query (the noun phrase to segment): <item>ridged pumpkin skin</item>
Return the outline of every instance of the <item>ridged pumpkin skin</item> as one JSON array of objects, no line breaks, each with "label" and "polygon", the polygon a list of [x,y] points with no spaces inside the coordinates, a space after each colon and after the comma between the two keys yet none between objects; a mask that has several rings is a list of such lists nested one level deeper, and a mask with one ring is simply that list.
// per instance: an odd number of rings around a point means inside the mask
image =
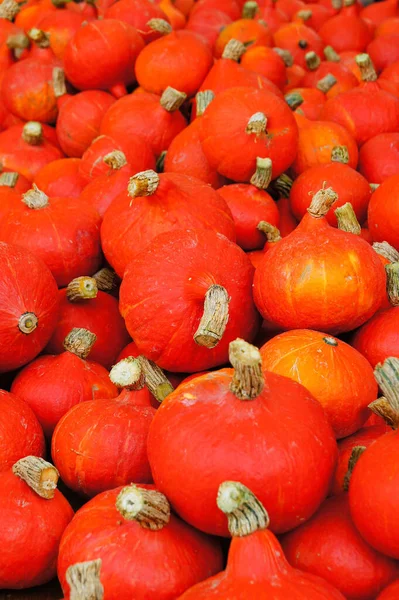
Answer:
[{"label": "ridged pumpkin skin", "polygon": [[268,320],[284,329],[308,328],[331,333],[337,333],[351,330],[369,320],[379,308],[385,297],[386,276],[384,268],[379,257],[366,241],[346,232],[331,227],[325,218],[315,218],[307,213],[294,231],[265,254],[263,261],[256,271],[254,283],[254,296],[255,302],[264,319]]},{"label": "ridged pumpkin skin", "polygon": [[[125,520],[115,506],[116,498],[122,489],[120,487],[98,495],[78,510],[74,518],[66,530],[61,541],[58,563],[58,574],[64,593],[65,599],[69,599],[69,587],[65,578],[66,569],[77,562],[91,560],[94,555],[102,560],[101,579],[106,597],[110,600],[148,599],[152,597],[161,600],[173,600],[189,587],[221,570],[223,563],[222,553],[218,541],[208,537],[194,529],[172,514],[169,522],[163,529],[156,531],[142,528],[138,522]],[[153,486],[138,485],[139,488],[153,489]]]},{"label": "ridged pumpkin skin", "polygon": [[[56,326],[59,315],[59,304],[57,284],[49,269],[42,260],[30,251],[20,247],[0,242],[0,264],[2,265],[0,275],[0,372],[10,371],[22,366],[37,356],[46,345]],[[28,335],[18,328],[18,323],[21,317],[27,313],[33,313],[37,318],[37,327],[31,331]]]},{"label": "ridged pumpkin skin", "polygon": [[24,457],[29,455],[43,457],[45,452],[45,445],[43,431],[36,417],[28,404],[16,396],[4,390],[0,390],[0,472],[10,469],[15,462]]},{"label": "ridged pumpkin skin", "polygon": [[399,574],[397,562],[377,552],[365,542],[355,527],[350,516],[349,503],[347,493],[338,497],[326,499],[318,511],[309,521],[283,537],[281,543],[288,562],[294,567],[321,577],[339,590],[349,600],[375,600],[377,594]]},{"label": "ridged pumpkin skin", "polygon": [[[272,162],[272,177],[275,178],[288,168],[294,160],[297,153],[298,129],[291,110],[283,99],[268,91],[239,87],[241,88],[231,88],[217,95],[205,112],[202,118],[201,140],[204,152],[211,165],[222,175],[237,182],[248,182],[256,170],[256,157],[270,158]],[[266,132],[260,134],[246,133],[249,118],[261,111],[267,118]]]},{"label": "ridged pumpkin skin", "polygon": [[359,172],[371,183],[382,183],[385,179],[399,173],[399,133],[387,133],[380,134],[370,139],[360,148],[359,155]]},{"label": "ridged pumpkin skin", "polygon": [[368,209],[368,222],[371,235],[374,241],[386,241],[399,250],[399,205],[398,201],[399,189],[399,174],[390,177],[383,182],[375,191],[371,197]]},{"label": "ridged pumpkin skin", "polygon": [[234,222],[227,204],[210,186],[199,180],[180,173],[165,173],[159,175],[159,185],[152,195],[132,198],[125,190],[116,198],[105,213],[101,229],[102,247],[107,260],[115,270],[122,277],[130,261],[161,233],[182,229],[202,228],[223,234],[230,240],[235,241],[236,237]]},{"label": "ridged pumpkin skin", "polygon": [[[58,551],[61,537],[66,527],[73,517],[73,510],[63,495],[56,488],[54,498],[50,499],[43,499],[10,469],[0,473],[1,492],[0,497],[0,509],[2,517],[2,525],[0,531],[0,589],[23,589],[47,583],[55,577]],[[18,519],[18,527],[16,527],[16,515]]]},{"label": "ridged pumpkin skin", "polygon": [[315,398],[321,403],[338,439],[356,432],[366,421],[369,415],[368,405],[377,398],[378,387],[368,361],[356,350],[344,342],[317,331],[305,330],[295,330],[275,336],[261,348],[262,364],[266,370],[286,376],[304,385]]},{"label": "ridged pumpkin skin", "polygon": [[399,357],[399,307],[393,307],[384,311],[380,311],[356,331],[351,341],[352,345],[367,358],[373,368],[379,363],[383,363],[386,358],[391,357]]},{"label": "ridged pumpkin skin", "polygon": [[[178,230],[158,235],[151,243],[130,262],[125,272],[120,291],[120,310],[130,334],[143,354],[163,368],[177,372],[198,372],[227,362],[229,343],[238,337],[252,341],[258,327],[258,315],[254,306],[252,296],[253,267],[244,252],[235,244],[222,235],[213,231],[198,230]],[[198,345],[193,338],[203,314],[205,295],[210,287],[216,284],[225,287],[230,298],[229,307],[229,318],[224,334],[218,344],[212,349]],[[159,294],[160,285],[165,294]]]},{"label": "ridged pumpkin skin", "polygon": [[[218,535],[228,536],[226,516],[219,511],[215,501],[219,485],[226,480],[243,482],[268,509],[272,531],[280,533],[292,529],[312,515],[326,496],[335,465],[337,453],[334,435],[320,405],[303,386],[277,374],[264,372],[265,385],[261,394],[251,400],[240,400],[229,389],[233,374],[233,369],[224,369],[195,378],[182,384],[163,401],[151,425],[148,440],[148,454],[155,484],[169,499],[173,507],[183,519],[203,531]],[[318,476],[309,484],[309,472],[317,472]]]}]

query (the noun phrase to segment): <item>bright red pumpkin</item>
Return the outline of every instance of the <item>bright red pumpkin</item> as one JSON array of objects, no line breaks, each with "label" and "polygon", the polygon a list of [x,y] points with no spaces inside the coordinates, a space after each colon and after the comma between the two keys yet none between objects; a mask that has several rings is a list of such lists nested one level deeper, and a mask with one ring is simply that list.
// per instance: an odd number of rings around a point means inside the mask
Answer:
[{"label": "bright red pumpkin", "polygon": [[287,50],[292,54],[295,64],[305,68],[306,64],[305,56],[308,52],[312,51],[321,57],[323,49],[325,45],[319,34],[312,29],[301,22],[293,22],[282,26],[279,30],[275,32],[273,37],[275,46]]},{"label": "bright red pumpkin", "polygon": [[127,23],[136,29],[145,42],[148,43],[161,36],[161,35],[148,24],[154,19],[158,20],[161,19],[167,23],[169,22],[168,18],[164,11],[158,6],[149,0],[119,0],[108,7],[104,14],[105,19],[115,19]]},{"label": "bright red pumpkin", "polygon": [[250,18],[237,19],[237,20],[223,28],[220,32],[214,44],[214,54],[216,58],[220,58],[229,41],[233,39],[240,41],[245,45],[250,45],[254,47],[259,46],[271,46],[273,38],[267,26],[267,23],[258,21]]},{"label": "bright red pumpkin", "polygon": [[286,71],[286,66],[283,58],[272,49],[266,46],[258,46],[252,47],[250,46],[243,55],[241,61],[241,66],[247,69],[265,77],[276,85],[281,89],[286,83],[287,78]]},{"label": "bright red pumpkin", "polygon": [[371,183],[382,183],[385,179],[399,173],[399,133],[383,133],[371,138],[360,148],[359,155],[359,163],[358,168],[360,173]]},{"label": "bright red pumpkin", "polygon": [[349,51],[347,50],[363,52],[372,39],[372,32],[370,28],[364,20],[355,14],[346,14],[342,13],[334,16],[323,24],[320,28],[318,32],[323,41],[326,45],[330,45],[338,52]]},{"label": "bright red pumpkin", "polygon": [[387,358],[391,356],[399,357],[399,311],[398,307],[393,307],[383,311],[380,311],[376,314],[361,327],[357,330],[352,339],[351,343],[359,352],[363,354],[374,368],[378,363],[382,363]]},{"label": "bright red pumpkin", "polygon": [[374,241],[381,242],[386,241],[395,248],[399,250],[399,206],[397,200],[399,189],[399,173],[386,179],[372,194],[368,208],[368,224],[371,235]]},{"label": "bright red pumpkin", "polygon": [[391,584],[386,588],[381,593],[378,597],[377,600],[396,600],[398,596],[399,592],[399,579]]},{"label": "bright red pumpkin", "polygon": [[81,176],[79,172],[80,159],[74,158],[63,158],[51,162],[43,166],[36,174],[34,180],[34,184],[44,193],[49,196],[53,196],[69,198],[79,198],[86,184],[86,179]]}]

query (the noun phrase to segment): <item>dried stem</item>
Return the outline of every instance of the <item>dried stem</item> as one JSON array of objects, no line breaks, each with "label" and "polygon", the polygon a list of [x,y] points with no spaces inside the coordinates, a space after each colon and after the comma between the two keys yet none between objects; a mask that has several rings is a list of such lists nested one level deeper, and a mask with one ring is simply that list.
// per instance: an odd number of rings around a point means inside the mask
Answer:
[{"label": "dried stem", "polygon": [[157,18],[151,18],[147,23],[147,25],[152,31],[157,32],[163,35],[167,35],[171,33],[173,30],[171,25],[165,19]]},{"label": "dried stem", "polygon": [[360,457],[367,448],[364,446],[355,446],[352,450],[348,463],[348,469],[344,477],[343,484],[343,490],[347,492],[349,490],[349,486],[351,475],[352,477],[353,470],[358,461]]},{"label": "dried stem", "polygon": [[51,499],[54,497],[59,475],[57,469],[50,463],[39,457],[33,456],[28,456],[21,459],[14,464],[12,468],[13,473],[19,477],[29,485],[29,487],[41,497],[45,499]]},{"label": "dried stem", "polygon": [[213,100],[215,96],[214,92],[211,90],[205,90],[197,93],[195,98],[196,102],[196,113],[197,117],[202,116],[209,105]]},{"label": "dried stem", "polygon": [[147,170],[138,173],[131,178],[128,185],[128,193],[132,198],[144,196],[148,196],[153,195],[156,191],[160,182],[159,175],[155,171],[151,170]]},{"label": "dried stem", "polygon": [[258,14],[259,10],[259,6],[258,6],[257,2],[256,2],[252,0],[249,0],[244,4],[242,12],[242,18],[245,19],[254,19],[257,14]]},{"label": "dried stem", "polygon": [[325,57],[327,61],[334,62],[340,62],[340,57],[337,53],[332,46],[326,46],[323,51]]},{"label": "dried stem", "polygon": [[281,235],[279,229],[271,224],[265,221],[260,221],[258,225],[257,224],[257,229],[266,235],[267,241],[268,242],[274,243],[280,241],[281,239]]},{"label": "dried stem", "polygon": [[393,306],[399,306],[399,262],[394,262],[386,265],[385,266],[386,273],[387,277],[387,294],[392,305]]},{"label": "dried stem", "polygon": [[267,118],[265,114],[261,112],[257,112],[252,115],[248,121],[246,128],[247,135],[254,134],[258,137],[262,134],[266,132],[267,124]]},{"label": "dried stem", "polygon": [[95,342],[96,342],[97,336],[88,330],[83,328],[74,328],[66,337],[63,345],[66,351],[68,351],[83,359],[87,358]]},{"label": "dried stem", "polygon": [[262,391],[265,384],[262,372],[262,365],[261,356],[258,348],[239,338],[229,344],[229,360],[234,369],[234,374],[230,386],[230,391],[241,400],[248,400],[256,398]]},{"label": "dried stem", "polygon": [[313,51],[311,51],[305,54],[305,61],[308,68],[308,69],[312,71],[317,69],[320,65],[321,64],[321,60],[317,54]]},{"label": "dried stem", "polygon": [[222,58],[225,59],[229,59],[238,62],[242,56],[246,51],[246,47],[241,41],[234,39],[230,39],[226,45],[223,51]]},{"label": "dried stem", "polygon": [[110,167],[114,170],[119,170],[128,164],[125,154],[119,150],[114,150],[103,157],[103,161],[106,165]]},{"label": "dried stem", "polygon": [[111,269],[107,267],[104,267],[94,274],[93,278],[96,282],[98,290],[109,292],[119,288],[120,280],[116,273]]},{"label": "dried stem", "polygon": [[121,360],[115,365],[112,368],[109,375],[111,382],[119,388],[123,388],[129,390],[139,390],[143,388],[145,384],[145,376],[140,361],[136,358],[131,356]]},{"label": "dried stem", "polygon": [[33,188],[27,192],[22,195],[22,202],[29,208],[35,210],[39,210],[44,208],[48,206],[49,202],[48,196],[37,187],[36,184],[33,184]]},{"label": "dried stem", "polygon": [[50,45],[50,34],[44,31],[37,28],[33,28],[26,33],[28,33],[28,37],[40,48],[48,48]]},{"label": "dried stem", "polygon": [[336,216],[339,229],[346,232],[352,233],[356,235],[360,235],[361,231],[361,227],[358,221],[354,210],[351,203],[348,202],[340,207],[336,208],[334,212]]},{"label": "dried stem", "polygon": [[377,80],[377,74],[371,59],[369,55],[365,53],[356,56],[355,60],[360,70],[361,74],[362,81],[367,82],[372,82]]},{"label": "dried stem", "polygon": [[269,525],[269,517],[265,509],[261,503],[251,491],[245,486],[239,482],[227,481],[220,485],[217,496],[217,503],[218,507],[223,513],[227,515],[229,531],[233,537],[242,537],[256,532],[260,530],[267,529]]},{"label": "dried stem", "polygon": [[332,206],[336,201],[338,197],[337,193],[330,187],[328,188],[323,188],[316,193],[313,197],[310,205],[307,210],[312,217],[316,218],[320,218],[324,217],[329,211]]},{"label": "dried stem", "polygon": [[272,177],[272,162],[270,158],[265,158],[257,157],[256,162],[256,170],[250,179],[250,183],[259,189],[267,189],[271,181]]},{"label": "dried stem", "polygon": [[384,241],[382,242],[374,242],[372,245],[373,249],[380,255],[387,259],[391,263],[399,261],[399,252],[392,246],[388,242]]},{"label": "dried stem", "polygon": [[187,94],[168,86],[164,91],[161,97],[160,102],[161,106],[168,112],[174,112],[179,109],[187,98]]},{"label": "dried stem", "polygon": [[65,577],[67,582],[70,587],[70,600],[103,600],[104,596],[104,590],[100,580],[100,574],[102,563],[101,559],[94,560],[75,564],[68,567]]},{"label": "dried stem", "polygon": [[43,128],[41,123],[33,121],[28,121],[30,122],[25,123],[22,130],[22,139],[27,143],[33,146],[40,145],[43,141]]},{"label": "dried stem", "polygon": [[222,338],[226,328],[229,317],[229,312],[228,307],[230,299],[227,290],[222,286],[214,284],[210,286],[205,295],[204,304],[204,310],[197,330],[194,335],[194,339],[196,343],[207,348],[212,348],[216,346]]},{"label": "dried stem", "polygon": [[289,106],[293,111],[297,109],[304,101],[303,97],[302,96],[299,92],[290,92],[285,95],[285,100]]},{"label": "dried stem", "polygon": [[399,414],[392,408],[390,404],[386,398],[382,396],[368,405],[368,408],[375,414],[382,418],[388,426],[395,430],[399,428]]},{"label": "dried stem", "polygon": [[374,374],[375,378],[387,401],[395,413],[399,415],[399,359],[395,357],[390,357],[385,360],[383,364],[379,364],[375,367]]},{"label": "dried stem", "polygon": [[318,90],[326,94],[337,82],[337,79],[330,73],[326,75],[321,79],[317,82],[316,87]]},{"label": "dried stem", "polygon": [[38,318],[34,313],[30,312],[26,312],[19,317],[18,323],[18,327],[21,333],[28,335],[32,333],[36,329],[38,325]]},{"label": "dried stem", "polygon": [[160,404],[168,395],[174,391],[174,389],[172,385],[165,375],[162,369],[159,367],[152,361],[141,355],[138,358],[144,378],[145,384],[148,389]]},{"label": "dried stem", "polygon": [[116,503],[116,508],[126,520],[136,520],[143,528],[155,531],[162,529],[170,521],[170,506],[165,496],[161,493],[157,491],[144,489],[134,485],[130,485],[122,489],[117,498]]},{"label": "dried stem", "polygon": [[340,146],[334,146],[331,152],[331,161],[334,162],[339,162],[343,164],[347,164],[349,161],[349,152],[347,146],[344,145]]},{"label": "dried stem", "polygon": [[16,16],[19,12],[21,8],[20,4],[14,0],[4,0],[0,5],[0,18],[10,20],[8,21],[13,21]]},{"label": "dried stem", "polygon": [[5,172],[0,175],[0,186],[13,188],[17,184],[19,177],[19,173],[15,172]]},{"label": "dried stem", "polygon": [[161,152],[156,161],[156,167],[157,173],[163,173],[164,171],[164,167],[167,154],[167,151],[165,150]]},{"label": "dried stem", "polygon": [[280,196],[287,198],[289,198],[291,190],[293,184],[293,180],[290,176],[283,172],[273,183],[273,187],[279,192]]},{"label": "dried stem", "polygon": [[65,75],[63,69],[59,67],[54,67],[52,75],[53,83],[53,88],[55,97],[58,98],[65,95],[67,91],[65,83]]},{"label": "dried stem", "polygon": [[74,279],[68,284],[66,291],[66,295],[67,299],[71,302],[76,302],[89,300],[97,297],[98,291],[96,280],[94,278],[87,276],[82,276]]},{"label": "dried stem", "polygon": [[300,10],[296,15],[296,17],[306,22],[307,21],[311,18],[313,14],[311,10],[307,9],[303,9],[305,10]]},{"label": "dried stem", "polygon": [[280,56],[284,62],[285,66],[289,67],[293,66],[294,62],[293,55],[287,50],[276,47],[273,47],[273,51]]}]

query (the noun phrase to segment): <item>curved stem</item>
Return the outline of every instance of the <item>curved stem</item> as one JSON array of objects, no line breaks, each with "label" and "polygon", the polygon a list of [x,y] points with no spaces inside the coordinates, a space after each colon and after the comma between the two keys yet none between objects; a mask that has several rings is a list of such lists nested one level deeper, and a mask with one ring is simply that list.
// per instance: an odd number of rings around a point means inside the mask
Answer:
[{"label": "curved stem", "polygon": [[174,112],[179,109],[187,98],[187,94],[168,86],[164,91],[161,97],[160,102],[162,108],[169,112]]},{"label": "curved stem", "polygon": [[145,383],[145,377],[140,362],[137,358],[131,356],[121,360],[115,365],[112,368],[109,375],[111,382],[119,388],[123,388],[129,390],[139,390],[143,388]]},{"label": "curved stem", "polygon": [[355,446],[352,450],[348,463],[348,469],[344,477],[343,484],[343,490],[347,492],[349,490],[349,486],[351,475],[352,477],[353,470],[358,461],[360,457],[367,448],[364,446]]},{"label": "curved stem", "polygon": [[229,344],[229,360],[234,369],[233,377],[230,386],[230,391],[237,397],[242,400],[248,400],[256,398],[263,390],[265,383],[262,371],[262,364],[260,352],[256,347],[239,338]]},{"label": "curved stem", "polygon": [[234,39],[230,39],[226,45],[223,51],[222,58],[232,60],[238,62],[242,56],[246,51],[246,47],[241,41]]},{"label": "curved stem", "polygon": [[94,278],[86,276],[82,276],[74,279],[69,283],[66,289],[66,295],[67,299],[71,302],[77,302],[83,300],[87,300],[92,299],[97,297],[98,291],[96,280]]},{"label": "curved stem", "polygon": [[204,306],[204,310],[197,330],[194,335],[195,342],[200,345],[208,348],[212,348],[216,346],[222,338],[226,328],[229,317],[228,305],[230,300],[227,290],[222,286],[214,284],[210,286],[205,295]]},{"label": "curved stem", "polygon": [[102,563],[101,559],[94,560],[75,564],[68,567],[65,577],[67,582],[70,587],[70,600],[103,600],[104,594],[104,590],[100,580],[100,574]]},{"label": "curved stem", "polygon": [[330,187],[328,188],[323,188],[316,193],[313,197],[310,205],[307,210],[312,217],[316,218],[320,218],[324,217],[329,211],[332,206],[336,201],[338,197],[337,193]]},{"label": "curved stem", "polygon": [[143,528],[155,531],[163,528],[170,521],[170,506],[165,496],[158,491],[141,488],[131,484],[130,486],[124,487],[118,495],[116,502],[116,508],[126,520],[136,520]]},{"label": "curved stem", "polygon": [[257,229],[266,235],[267,241],[268,242],[273,242],[271,243],[277,242],[281,240],[281,235],[279,229],[271,224],[265,221],[260,221],[257,226]]},{"label": "curved stem", "polygon": [[97,285],[98,290],[109,292],[114,290],[118,288],[119,284],[119,278],[115,272],[111,269],[105,266],[92,276],[95,280]]},{"label": "curved stem", "polygon": [[157,32],[163,35],[167,35],[171,33],[173,30],[171,25],[165,19],[159,18],[151,18],[146,24],[152,31]]},{"label": "curved stem", "polygon": [[119,150],[114,150],[103,157],[103,161],[105,164],[115,170],[119,170],[128,164],[125,154]]},{"label": "curved stem", "polygon": [[387,242],[374,242],[372,245],[373,249],[380,255],[387,259],[391,263],[399,261],[399,252]]},{"label": "curved stem", "polygon": [[138,173],[132,177],[129,181],[128,188],[128,194],[133,198],[143,196],[148,196],[153,195],[156,191],[160,182],[159,175],[155,171],[151,170],[147,170]]},{"label": "curved stem", "polygon": [[399,262],[395,262],[385,265],[387,277],[387,292],[390,302],[394,306],[399,306]]},{"label": "curved stem", "polygon": [[325,57],[327,61],[334,62],[340,62],[340,57],[337,53],[332,46],[326,46],[323,51]]},{"label": "curved stem", "polygon": [[379,364],[375,367],[374,374],[376,380],[385,397],[396,414],[399,414],[399,359],[395,357],[390,357],[385,360],[383,364]]},{"label": "curved stem", "polygon": [[265,158],[257,157],[256,162],[256,170],[250,179],[250,183],[259,189],[267,189],[271,181],[272,177],[272,162],[270,158]]},{"label": "curved stem", "polygon": [[19,317],[18,323],[18,327],[21,332],[27,335],[31,333],[37,328],[38,324],[38,318],[34,313],[30,312],[26,312]]},{"label": "curved stem", "polygon": [[167,150],[165,150],[161,152],[156,161],[156,165],[157,173],[163,173],[164,171],[164,167],[167,154]]},{"label": "curved stem", "polygon": [[290,52],[290,51],[276,47],[272,47],[273,51],[280,56],[284,62],[285,66],[289,67],[293,66],[294,62],[293,56]]},{"label": "curved stem", "polygon": [[341,206],[337,208],[334,212],[336,216],[338,224],[338,228],[343,231],[355,234],[356,235],[360,235],[361,231],[361,227],[358,221],[355,213],[351,203],[348,202]]},{"label": "curved stem", "polygon": [[254,19],[256,15],[257,15],[259,11],[259,7],[256,1],[250,0],[248,0],[244,5],[242,11],[242,19]]},{"label": "curved stem", "polygon": [[63,344],[65,350],[70,352],[83,359],[87,358],[95,342],[96,342],[97,336],[88,330],[83,328],[74,328],[66,337]]},{"label": "curved stem", "polygon": [[27,483],[31,489],[44,499],[51,499],[54,497],[59,475],[57,469],[50,463],[39,457],[32,456],[28,456],[21,459],[14,464],[12,468],[13,473]]},{"label": "curved stem", "polygon": [[239,482],[227,481],[219,486],[217,497],[217,503],[218,507],[223,513],[227,515],[229,531],[233,537],[242,537],[253,533],[260,530],[267,529],[269,525],[269,517],[265,509],[261,503],[251,491],[245,486]]},{"label": "curved stem", "polygon": [[368,408],[375,414],[382,418],[388,426],[395,430],[399,428],[399,414],[392,408],[390,404],[386,398],[382,396],[368,405]]},{"label": "curved stem", "polygon": [[162,369],[159,367],[152,361],[141,355],[137,359],[139,362],[144,378],[145,385],[160,404],[168,395],[174,391],[174,389],[172,385],[165,375]]},{"label": "curved stem", "polygon": [[299,92],[290,92],[285,95],[285,100],[290,108],[294,111],[295,110],[304,102],[304,100],[302,96]]},{"label": "curved stem", "polygon": [[291,190],[293,183],[293,179],[285,173],[281,174],[275,181],[274,179],[273,185],[280,195],[286,198],[289,198]]}]

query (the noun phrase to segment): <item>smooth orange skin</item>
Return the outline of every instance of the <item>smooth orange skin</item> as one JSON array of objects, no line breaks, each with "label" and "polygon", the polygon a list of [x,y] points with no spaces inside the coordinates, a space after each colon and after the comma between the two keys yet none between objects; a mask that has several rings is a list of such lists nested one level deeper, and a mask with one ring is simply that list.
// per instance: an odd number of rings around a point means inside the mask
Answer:
[{"label": "smooth orange skin", "polygon": [[79,198],[86,184],[86,179],[80,176],[79,169],[80,159],[74,158],[62,158],[64,159],[55,160],[41,168],[35,176],[34,182],[40,190],[50,196],[59,196]]},{"label": "smooth orange skin", "polygon": [[358,170],[371,183],[381,183],[390,177],[399,173],[399,133],[384,133],[371,138],[360,148]]},{"label": "smooth orange skin", "polygon": [[[309,51],[313,51],[321,57],[324,46],[325,45],[319,35],[312,29],[308,27],[301,22],[295,22],[282,26],[279,30],[274,33],[274,45],[280,48],[289,50],[293,56],[295,64],[306,68],[305,56]],[[306,41],[306,46],[304,49],[299,45],[300,41]]]},{"label": "smooth orange skin", "polygon": [[37,26],[41,19],[51,13],[55,13],[57,10],[55,6],[50,3],[28,3],[22,9],[18,14],[15,19],[15,24],[20,28],[26,32],[33,28]]},{"label": "smooth orange skin", "polygon": [[[138,83],[146,91],[161,95],[164,90],[169,86],[184,92],[189,96],[193,96],[197,91],[213,63],[211,51],[206,42],[194,33],[187,31],[175,31],[147,45],[141,52],[136,62],[135,70]],[[197,58],[193,65],[192,56]]]},{"label": "smooth orange skin", "polygon": [[251,47],[246,51],[241,59],[241,66],[247,69],[262,75],[271,81],[281,89],[286,83],[287,78],[286,73],[286,68],[284,62],[280,56],[270,48],[263,46],[254,46],[256,47]]},{"label": "smooth orange skin", "polygon": [[279,0],[278,5],[279,9],[286,15],[288,20],[291,20],[298,11],[306,8],[306,4],[300,0]]},{"label": "smooth orange skin", "polygon": [[15,189],[8,186],[0,186],[0,223],[4,218],[4,217],[14,206],[18,206],[21,201],[21,193],[27,191],[30,187],[30,183],[26,190],[22,190],[22,192],[15,191]]},{"label": "smooth orange skin", "polygon": [[399,189],[399,175],[393,175],[381,183],[372,195],[368,209],[368,226],[374,241],[386,241],[399,250],[399,206],[397,200]]},{"label": "smooth orange skin", "polygon": [[220,58],[222,55],[225,47],[231,39],[235,39],[245,44],[250,42],[251,47],[262,46],[272,46],[272,36],[267,26],[253,19],[238,19],[224,28],[220,33],[214,45],[214,54],[216,58]]},{"label": "smooth orange skin", "polygon": [[331,333],[338,333],[350,330],[361,325],[373,316],[384,300],[386,295],[385,289],[386,281],[385,270],[379,257],[366,241],[346,232],[331,227],[325,218],[315,218],[307,213],[295,230],[288,237],[284,238],[265,254],[263,262],[255,272],[254,287],[254,296],[255,302],[264,319],[270,321],[284,329],[308,328]]},{"label": "smooth orange skin", "polygon": [[325,95],[325,98],[331,98],[337,96],[337,95],[358,86],[358,80],[352,72],[344,66],[338,63],[327,61],[323,61],[316,70],[308,72],[305,76],[302,83],[303,87],[316,87],[317,83],[324,77],[329,74],[331,74],[336,78],[337,82]]},{"label": "smooth orange skin", "polygon": [[292,212],[299,221],[304,217],[311,202],[312,194],[316,190],[320,190],[324,184],[326,188],[331,187],[338,195],[338,199],[331,208],[327,214],[327,219],[330,225],[337,226],[337,220],[334,212],[336,208],[350,202],[361,225],[366,221],[367,215],[367,209],[371,196],[371,189],[367,180],[356,171],[347,165],[333,161],[332,163],[311,167],[300,174],[294,182],[292,186],[289,200]]},{"label": "smooth orange skin", "polygon": [[382,35],[387,35],[395,33],[399,33],[399,17],[395,15],[379,24],[375,31],[375,37],[378,37]]},{"label": "smooth orange skin", "polygon": [[306,523],[300,526],[294,531],[283,536],[281,543],[288,561],[294,567],[322,578],[338,589],[348,600],[375,600],[377,594],[399,574],[397,562],[377,552],[366,543],[356,529],[351,519],[347,494],[327,499],[322,505],[317,513]]},{"label": "smooth orange skin", "polygon": [[[341,340],[337,340],[317,331],[305,330],[293,330],[274,337],[261,348],[262,364],[266,370],[286,376],[304,385],[323,407],[338,439],[352,434],[364,424],[369,416],[368,405],[377,398],[378,387],[369,363],[359,352]],[[330,343],[335,341],[336,347]]]},{"label": "smooth orange skin", "polygon": [[377,598],[376,600],[396,600],[399,596],[399,579],[391,584],[386,588],[381,593]]},{"label": "smooth orange skin", "polygon": [[351,343],[360,352],[367,358],[373,368],[379,363],[383,363],[386,358],[393,356],[399,357],[399,310],[396,306],[389,309],[379,312],[366,323],[355,333]]},{"label": "smooth orange skin", "polygon": [[[134,520],[125,520],[115,506],[116,498],[123,488],[119,487],[98,495],[87,503],[78,511],[62,537],[58,561],[58,576],[66,599],[70,598],[68,585],[65,576],[67,568],[74,563],[90,560],[95,556],[101,559],[101,582],[104,588],[105,597],[110,600],[143,599],[173,600],[194,584],[220,571],[223,565],[223,557],[219,542],[195,530],[172,513],[168,524],[156,532],[144,528]],[[154,490],[154,486],[141,484],[138,487]]]}]

